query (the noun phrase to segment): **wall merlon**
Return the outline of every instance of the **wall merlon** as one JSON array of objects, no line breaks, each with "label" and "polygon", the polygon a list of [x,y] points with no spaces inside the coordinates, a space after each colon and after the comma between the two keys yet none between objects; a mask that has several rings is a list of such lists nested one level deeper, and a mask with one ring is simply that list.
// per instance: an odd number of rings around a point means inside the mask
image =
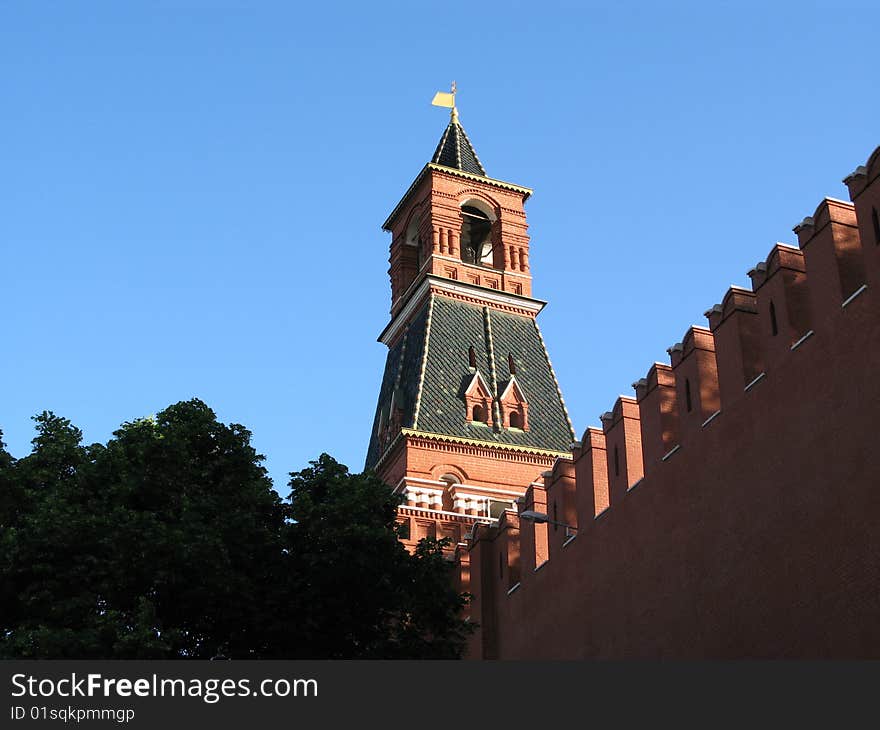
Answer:
[{"label": "wall merlon", "polygon": [[560,529],[560,523],[576,528],[578,524],[578,507],[576,491],[576,467],[572,461],[560,459],[554,467],[553,475],[549,483],[545,480],[548,514],[553,523],[548,527],[549,545],[549,557],[551,561],[558,552],[569,535],[567,529]]},{"label": "wall merlon", "polygon": [[719,303],[717,303],[704,312],[704,316],[709,321],[710,329],[714,330],[715,328],[720,322],[723,317],[723,306]]},{"label": "wall merlon", "polygon": [[880,176],[880,147],[877,147],[869,157],[866,164],[857,166],[855,170],[846,177],[843,181],[848,187],[851,200],[855,202],[858,197]]},{"label": "wall merlon", "polygon": [[639,405],[635,398],[623,395],[618,397],[612,410],[612,418],[603,420],[603,428],[606,440],[606,452],[610,502],[612,506],[622,499],[630,485],[639,480],[644,475]]},{"label": "wall merlon", "polygon": [[596,515],[608,507],[609,502],[606,446],[605,432],[595,427],[586,428],[581,440],[582,446],[575,464],[576,494],[576,506],[578,517],[578,524],[585,525]]},{"label": "wall merlon", "polygon": [[647,378],[642,378],[638,380],[633,382],[631,386],[635,392],[637,401],[641,400],[647,392],[648,382]]},{"label": "wall merlon", "polygon": [[715,356],[717,367],[717,375],[722,407],[742,397],[744,386],[750,382],[764,369],[761,331],[758,315],[758,302],[755,292],[731,285],[724,297],[720,315],[713,310],[710,320],[710,328],[715,340]]},{"label": "wall merlon", "polygon": [[649,369],[645,379],[645,393],[646,395],[659,386],[674,386],[675,382],[675,378],[673,370],[671,366],[663,363],[654,362]]},{"label": "wall merlon", "polygon": [[720,398],[715,336],[710,329],[692,325],[685,334],[682,340],[683,345],[681,355],[673,358],[673,367],[675,378],[676,397],[675,402],[679,418],[674,431],[677,438],[664,440],[665,454],[681,440],[686,439],[688,433],[699,430],[706,418],[720,408]]},{"label": "wall merlon", "polygon": [[752,282],[752,289],[755,293],[762,285],[780,269],[785,269],[798,272],[806,272],[806,265],[802,249],[777,242],[767,255],[765,260],[758,263],[755,268],[747,272]]},{"label": "wall merlon", "polygon": [[604,417],[608,414],[603,414],[603,426],[606,432],[612,427],[616,425],[623,419],[629,418],[638,420],[639,416],[637,402],[634,398],[624,395],[619,395],[612,410],[610,420]]},{"label": "wall merlon", "polygon": [[682,359],[687,358],[690,354],[696,350],[701,350],[714,353],[715,349],[714,337],[710,329],[696,325],[692,325],[686,332],[682,340]]},{"label": "wall merlon", "polygon": [[794,226],[793,230],[798,237],[800,248],[805,249],[815,236],[828,224],[836,224],[855,227],[857,224],[855,210],[853,203],[827,197],[820,202],[812,216],[805,217],[802,222]]},{"label": "wall merlon", "polygon": [[499,518],[498,523],[498,534],[502,534],[509,530],[520,530],[520,521],[519,514],[515,511],[506,508]]},{"label": "wall merlon", "polygon": [[644,380],[645,384],[639,391],[641,395],[638,399],[643,463],[645,474],[649,474],[660,462],[663,455],[678,442],[678,415],[675,371],[671,366],[660,363],[654,363]]},{"label": "wall merlon", "polygon": [[767,277],[767,265],[766,261],[761,261],[752,269],[747,272],[747,274],[750,278],[752,283],[752,290],[756,291]]},{"label": "wall merlon", "polygon": [[811,225],[801,224],[795,228],[803,255],[806,273],[809,279],[809,297],[814,322],[817,326],[824,318],[866,282],[865,265],[855,207],[853,203],[826,197],[821,201],[813,215],[804,221],[810,221]]},{"label": "wall merlon", "polygon": [[866,272],[866,283],[873,287],[880,286],[880,146],[870,156],[867,164],[859,167],[856,172],[862,172],[853,179],[847,179],[851,199],[855,205]]},{"label": "wall merlon", "polygon": [[789,269],[794,271],[805,272],[806,266],[803,253],[799,248],[780,243],[776,243],[769,253],[766,259],[768,277],[781,268]]},{"label": "wall merlon", "polygon": [[[522,578],[527,582],[536,568],[548,560],[549,556],[547,525],[535,523],[534,521],[519,519],[522,562]],[[546,490],[542,487],[534,484],[529,486],[522,501],[519,505],[520,513],[527,510],[531,510],[540,513],[547,514],[547,499]]]},{"label": "wall merlon", "polygon": [[854,201],[868,184],[868,169],[866,165],[859,165],[848,175],[843,179],[843,183],[848,187],[851,199]]},{"label": "wall merlon", "polygon": [[791,345],[799,340],[811,327],[811,298],[807,273],[807,261],[803,250],[777,243],[769,253],[766,262],[766,276],[759,286],[755,287],[757,297],[759,329],[763,337],[764,367],[772,368],[789,354]]},{"label": "wall merlon", "polygon": [[[720,316],[713,325],[710,317],[710,329],[713,331],[725,320],[733,313],[739,311],[751,313],[757,313],[757,306],[755,294],[751,291],[736,285],[731,285],[728,289],[722,301]],[[714,307],[712,311],[714,317],[715,313]]]}]

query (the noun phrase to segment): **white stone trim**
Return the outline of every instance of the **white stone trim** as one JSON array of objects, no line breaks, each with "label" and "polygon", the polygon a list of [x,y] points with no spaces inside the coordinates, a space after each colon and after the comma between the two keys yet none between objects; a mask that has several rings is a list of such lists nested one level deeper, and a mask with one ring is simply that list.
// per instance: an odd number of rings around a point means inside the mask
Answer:
[{"label": "white stone trim", "polygon": [[[452,490],[456,492],[462,487],[468,488],[474,490],[478,490],[495,494],[509,495],[513,497],[519,497],[524,495],[524,489],[523,492],[484,487],[471,484],[460,483],[452,485]],[[532,484],[537,484],[533,482]]]},{"label": "white stone trim", "polygon": [[470,515],[442,510],[420,507],[416,505],[401,505],[407,509],[417,510],[425,512],[431,512],[436,514],[447,515],[452,517],[461,518],[483,524],[491,524],[497,522],[497,520],[483,515]]},{"label": "white stone trim", "polygon": [[446,487],[446,483],[441,480],[432,480],[416,477],[403,476],[399,481],[393,490],[393,494],[401,490],[401,486],[407,486],[409,482],[414,482],[420,484],[430,485],[442,488]]},{"label": "white stone trim", "polygon": [[841,308],[845,308],[855,299],[867,290],[868,286],[867,284],[864,284],[852,294],[842,303]]},{"label": "white stone trim", "polygon": [[518,382],[515,375],[512,374],[508,383],[502,394],[499,396],[499,400],[504,400],[512,389],[515,386],[522,397],[523,401],[528,402],[528,400],[522,387]]},{"label": "white stone trim", "polygon": [[495,303],[520,308],[537,314],[546,306],[546,302],[521,295],[507,293],[460,281],[442,278],[434,275],[428,275],[425,282],[431,282],[436,288],[453,293],[471,295]]},{"label": "white stone trim", "polygon": [[409,321],[410,316],[423,299],[424,295],[432,285],[439,290],[443,291],[471,296],[498,304],[519,308],[537,314],[546,306],[546,302],[521,295],[512,294],[490,289],[480,286],[443,278],[429,273],[415,290],[406,303],[380,335],[377,340],[388,346],[405,323]]},{"label": "white stone trim", "polygon": [[766,372],[762,372],[752,380],[749,384],[744,387],[744,392],[748,392],[752,387],[762,380],[766,376]]},{"label": "white stone trim", "polygon": [[790,348],[792,351],[798,348],[806,341],[815,334],[813,330],[810,330],[805,334],[793,344],[792,344]]}]

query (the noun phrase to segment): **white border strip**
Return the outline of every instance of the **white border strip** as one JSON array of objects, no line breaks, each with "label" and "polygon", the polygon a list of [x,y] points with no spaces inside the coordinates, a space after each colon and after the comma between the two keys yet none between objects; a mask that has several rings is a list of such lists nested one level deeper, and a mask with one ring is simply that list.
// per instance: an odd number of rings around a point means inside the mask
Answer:
[{"label": "white border strip", "polygon": [[800,347],[802,344],[815,334],[813,330],[810,330],[805,334],[793,344],[791,345],[790,349],[793,351]]},{"label": "white border strip", "polygon": [[459,281],[443,278],[433,274],[428,274],[411,295],[406,303],[380,335],[377,340],[388,346],[403,325],[407,322],[414,309],[420,305],[425,293],[432,285],[438,290],[465,295],[491,302],[518,308],[538,314],[546,306],[546,302],[521,295],[509,294],[490,289],[480,286],[467,284]]},{"label": "white border strip", "polygon": [[713,413],[702,423],[701,428],[705,427],[712,422],[715,418],[721,414],[720,408]]},{"label": "white border strip", "polygon": [[864,292],[868,288],[867,284],[864,284],[852,294],[842,303],[841,308],[846,308],[849,303],[850,303]]},{"label": "white border strip", "polygon": [[749,384],[744,387],[744,392],[748,392],[749,390],[766,376],[766,372],[761,372],[758,376],[753,379]]}]

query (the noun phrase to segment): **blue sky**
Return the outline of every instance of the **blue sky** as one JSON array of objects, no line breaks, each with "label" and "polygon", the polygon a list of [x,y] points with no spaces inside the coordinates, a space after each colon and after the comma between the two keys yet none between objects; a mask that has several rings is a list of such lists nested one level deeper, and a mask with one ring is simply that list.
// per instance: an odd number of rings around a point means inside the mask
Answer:
[{"label": "blue sky", "polygon": [[528,205],[535,296],[551,302],[539,319],[576,431],[580,434],[645,372],[714,303],[778,242],[796,242],[791,228],[827,196],[847,199],[841,180],[880,144],[876,4],[772,4],[406,3],[46,2],[0,2],[0,426],[10,452],[23,457],[33,435],[32,415],[49,408],[78,424],[88,441],[106,441],[118,425],[195,395],[211,405],[222,420],[246,424],[282,494],[288,475],[325,450],[357,471],[362,467],[386,352],[375,339],[389,319],[388,238],[379,227],[433,151],[449,116],[428,101],[455,78],[462,122],[490,176],[535,188]]}]

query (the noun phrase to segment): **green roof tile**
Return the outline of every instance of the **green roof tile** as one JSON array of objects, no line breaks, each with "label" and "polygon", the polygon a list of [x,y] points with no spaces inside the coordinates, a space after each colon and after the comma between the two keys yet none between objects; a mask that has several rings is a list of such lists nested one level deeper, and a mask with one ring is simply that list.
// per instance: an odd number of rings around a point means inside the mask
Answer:
[{"label": "green roof tile", "polygon": [[[566,452],[575,436],[535,320],[435,295],[428,328],[428,301],[414,318],[403,337],[389,352],[365,468],[375,467],[389,443],[379,444],[378,428],[383,410],[388,414],[395,385],[405,394],[404,418],[400,426],[424,432],[496,443]],[[511,430],[472,424],[467,418],[463,393],[475,374],[469,363],[469,349],[472,345],[475,349],[477,369],[499,396],[510,379],[508,355],[512,355],[516,368],[516,379],[529,404],[529,431]],[[426,363],[423,378],[420,371],[423,357]],[[417,399],[420,405],[416,416],[414,406]]]}]

